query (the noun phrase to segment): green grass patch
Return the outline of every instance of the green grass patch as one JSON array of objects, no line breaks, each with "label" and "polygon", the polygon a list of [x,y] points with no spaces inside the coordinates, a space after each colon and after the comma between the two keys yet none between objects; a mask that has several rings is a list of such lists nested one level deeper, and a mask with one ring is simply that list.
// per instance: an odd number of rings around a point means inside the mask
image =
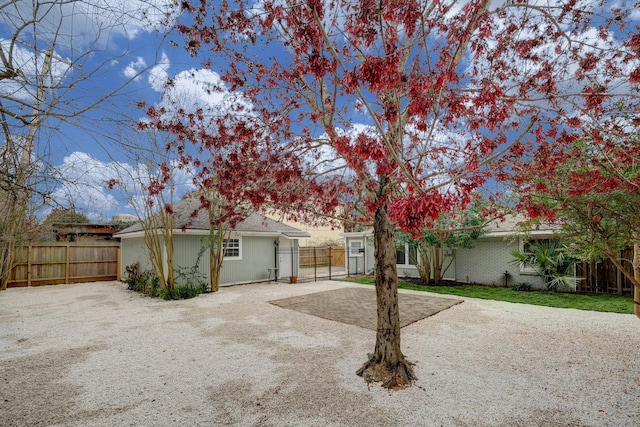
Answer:
[{"label": "green grass patch", "polygon": [[[444,286],[423,286],[400,281],[397,287],[404,289],[475,298],[536,305],[558,308],[570,308],[584,310],[629,314],[633,314],[633,305],[629,296],[603,295],[582,295],[549,291],[533,291],[527,292],[517,291],[510,288],[470,285]],[[374,278],[365,278],[349,279],[345,281],[371,285],[374,284]]]}]

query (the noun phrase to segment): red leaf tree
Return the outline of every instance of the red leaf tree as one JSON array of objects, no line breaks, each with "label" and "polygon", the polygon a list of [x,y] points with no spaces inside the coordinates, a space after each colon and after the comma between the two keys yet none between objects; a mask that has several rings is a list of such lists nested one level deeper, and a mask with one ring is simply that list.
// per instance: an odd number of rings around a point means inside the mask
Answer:
[{"label": "red leaf tree", "polygon": [[[398,228],[413,233],[433,225],[439,215],[464,209],[495,174],[500,181],[514,173],[509,162],[580,128],[572,119],[585,114],[605,115],[617,98],[627,97],[627,85],[638,78],[636,42],[625,46],[617,42],[627,32],[630,10],[612,10],[604,3],[562,0],[553,5],[510,0],[494,6],[488,0],[450,1],[414,0],[403,1],[287,0],[251,2],[203,0],[197,3],[181,2],[188,13],[179,28],[187,37],[186,48],[194,55],[202,55],[204,65],[219,72],[226,90],[241,94],[251,104],[251,114],[238,121],[237,111],[216,119],[214,136],[227,150],[221,159],[207,131],[193,134],[191,129],[173,128],[180,138],[194,142],[205,156],[235,172],[233,190],[257,204],[267,203],[296,212],[356,216],[373,225],[375,240],[375,274],[378,320],[375,349],[357,374],[390,388],[408,386],[416,376],[401,350],[394,235]],[[200,163],[203,159],[185,156],[187,161]]]},{"label": "red leaf tree", "polygon": [[[583,134],[572,135],[568,141],[558,142],[539,149],[530,164],[524,165],[515,161],[513,166],[519,171],[518,179],[514,180],[519,196],[519,206],[532,217],[561,226],[563,239],[571,243],[575,255],[585,261],[599,261],[607,258],[634,287],[634,309],[636,316],[640,317],[640,219],[638,215],[640,208],[640,169],[637,162],[640,157],[640,130],[636,119],[627,112],[621,115],[611,114],[605,117],[584,117],[582,121]],[[633,256],[628,259],[621,258],[622,252],[633,247]],[[624,110],[634,110],[625,106]]]}]

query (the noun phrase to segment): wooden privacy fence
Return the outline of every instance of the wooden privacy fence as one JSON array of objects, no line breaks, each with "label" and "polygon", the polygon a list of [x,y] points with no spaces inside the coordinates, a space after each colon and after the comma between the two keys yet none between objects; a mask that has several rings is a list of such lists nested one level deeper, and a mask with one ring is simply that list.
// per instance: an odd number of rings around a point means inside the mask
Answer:
[{"label": "wooden privacy fence", "polygon": [[[600,262],[582,263],[577,263],[576,276],[582,278],[578,283],[577,292],[587,294],[604,294],[633,295],[633,284],[615,267],[611,261],[607,259]],[[633,249],[628,249],[621,252],[620,257],[623,261],[622,264],[632,275],[633,273],[630,261],[633,257]]]},{"label": "wooden privacy fence", "polygon": [[49,285],[68,283],[90,282],[108,280],[117,280],[120,269],[120,244],[78,244],[68,243],[66,244],[42,244],[20,245],[15,248],[15,258],[7,286],[14,287]]}]

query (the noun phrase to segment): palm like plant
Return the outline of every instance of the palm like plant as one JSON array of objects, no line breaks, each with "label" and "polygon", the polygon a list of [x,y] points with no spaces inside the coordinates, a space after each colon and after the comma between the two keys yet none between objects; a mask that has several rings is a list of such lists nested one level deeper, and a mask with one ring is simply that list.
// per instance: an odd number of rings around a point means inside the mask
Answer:
[{"label": "palm like plant", "polygon": [[551,289],[556,290],[560,287],[568,287],[574,290],[576,289],[578,279],[573,273],[574,260],[567,255],[567,246],[550,240],[535,240],[529,243],[526,250],[514,250],[510,252],[514,258],[513,263],[518,265],[520,269],[527,268],[533,268],[538,274],[542,276],[547,289]]}]

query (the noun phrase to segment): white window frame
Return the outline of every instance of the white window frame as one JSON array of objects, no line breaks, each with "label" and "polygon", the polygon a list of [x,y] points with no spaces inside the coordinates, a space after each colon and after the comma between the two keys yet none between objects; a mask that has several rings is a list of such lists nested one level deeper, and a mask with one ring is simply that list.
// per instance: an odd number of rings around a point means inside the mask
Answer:
[{"label": "white window frame", "polygon": [[[225,261],[240,260],[242,259],[242,237],[231,237],[225,240],[223,244],[223,248],[224,258]],[[227,249],[232,250],[237,249],[239,255],[235,256],[227,256]],[[231,243],[237,241],[237,247]]]},{"label": "white window frame", "polygon": [[[540,240],[551,240],[551,238],[547,236],[541,236],[537,237],[533,237],[529,238],[519,237],[519,247],[520,251],[525,252],[525,245],[529,242],[535,240],[539,241]],[[533,267],[520,265],[519,269],[521,274],[526,275],[534,275],[538,276],[541,274]]]},{"label": "white window frame", "polygon": [[[405,263],[403,264],[395,264],[397,265],[405,267],[414,267],[418,266],[416,265],[418,261],[418,252],[417,254],[418,249],[416,247],[416,264],[411,264],[410,258],[409,245],[408,243],[405,243],[403,251],[405,255]],[[402,249],[397,248],[396,246],[396,263],[397,261],[397,252]]]},{"label": "white window frame", "polygon": [[[362,240],[355,240],[355,239],[349,241],[349,257],[363,257],[364,253],[360,250],[364,248],[364,245]],[[354,243],[356,244],[358,245],[354,245]]]}]

